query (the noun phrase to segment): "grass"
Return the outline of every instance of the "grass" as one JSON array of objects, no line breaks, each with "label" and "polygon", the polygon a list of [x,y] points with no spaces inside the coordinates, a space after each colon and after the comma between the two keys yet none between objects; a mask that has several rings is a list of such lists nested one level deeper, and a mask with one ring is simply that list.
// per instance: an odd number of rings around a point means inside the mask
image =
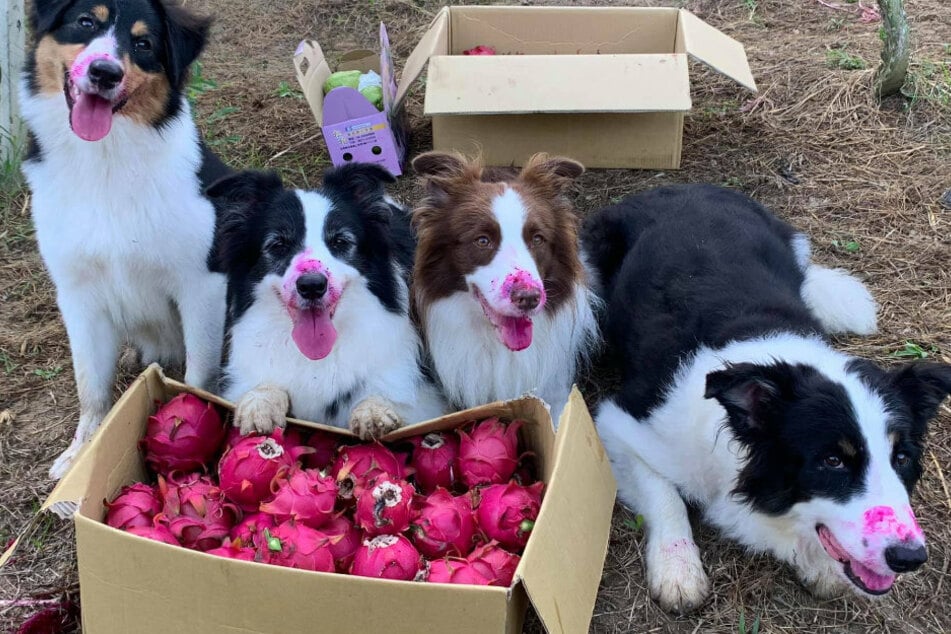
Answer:
[{"label": "grass", "polygon": [[826,51],[826,62],[828,67],[833,69],[848,70],[862,70],[867,68],[868,64],[861,56],[847,52],[844,48],[833,48]]},{"label": "grass", "polygon": [[192,66],[189,83],[186,90],[186,96],[193,108],[199,97],[207,92],[218,89],[218,85],[216,81],[204,75],[202,62],[196,61]]},{"label": "grass", "polygon": [[748,11],[748,15],[747,19],[752,22],[752,21],[756,21],[756,13],[758,9],[758,0],[743,0],[743,4]]},{"label": "grass", "polygon": [[33,370],[33,374],[45,380],[51,380],[57,376],[61,373],[63,369],[63,365],[58,365],[52,368],[38,368]]},{"label": "grass", "polygon": [[832,240],[831,245],[838,250],[853,254],[859,252],[861,248],[861,246],[859,242],[853,239],[847,240]]},{"label": "grass", "polygon": [[281,81],[276,91],[277,98],[286,98],[303,99],[303,93],[300,91],[294,88],[286,81]]},{"label": "grass", "polygon": [[901,91],[904,96],[910,100],[910,105],[913,106],[920,102],[925,102],[942,109],[951,109],[951,60],[945,61],[937,61],[925,59],[918,61],[913,61],[910,65],[906,79]]},{"label": "grass", "polygon": [[912,341],[906,341],[903,347],[897,350],[892,352],[889,356],[897,358],[914,359],[925,359],[932,355],[937,355],[939,351],[937,347],[933,345],[926,348]]},{"label": "grass", "polygon": [[740,611],[737,629],[738,634],[758,634],[760,629],[760,618],[757,614],[749,630],[747,628],[745,614],[745,610],[741,609]]}]

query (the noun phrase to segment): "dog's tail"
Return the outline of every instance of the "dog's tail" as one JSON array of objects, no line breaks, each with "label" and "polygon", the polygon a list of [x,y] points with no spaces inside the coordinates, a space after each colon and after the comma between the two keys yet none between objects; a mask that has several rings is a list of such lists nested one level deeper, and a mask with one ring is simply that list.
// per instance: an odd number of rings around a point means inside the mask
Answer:
[{"label": "dog's tail", "polygon": [[841,269],[831,269],[812,263],[808,238],[800,233],[793,238],[793,247],[805,278],[800,292],[803,300],[826,331],[831,334],[848,332],[863,335],[874,334],[877,330],[877,304],[864,284],[852,275]]}]

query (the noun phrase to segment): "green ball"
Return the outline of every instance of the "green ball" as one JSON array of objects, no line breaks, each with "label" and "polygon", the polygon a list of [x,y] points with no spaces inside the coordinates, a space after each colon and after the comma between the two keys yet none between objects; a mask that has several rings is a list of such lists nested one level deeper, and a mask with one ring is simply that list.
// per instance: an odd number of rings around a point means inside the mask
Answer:
[{"label": "green ball", "polygon": [[339,71],[330,75],[323,85],[323,90],[325,95],[335,88],[345,86],[357,89],[358,87],[361,74],[357,69],[350,71]]},{"label": "green ball", "polygon": [[360,90],[361,94],[372,104],[379,110],[382,111],[384,107],[383,94],[382,86],[376,85],[372,85]]}]

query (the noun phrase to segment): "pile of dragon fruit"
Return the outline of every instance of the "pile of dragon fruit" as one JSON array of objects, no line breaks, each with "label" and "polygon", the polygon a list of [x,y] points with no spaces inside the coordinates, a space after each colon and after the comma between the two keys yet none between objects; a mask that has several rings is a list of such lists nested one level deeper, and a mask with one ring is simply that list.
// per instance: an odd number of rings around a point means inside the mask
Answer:
[{"label": "pile of dragon fruit", "polygon": [[534,481],[531,454],[519,448],[518,432],[522,421],[503,422],[496,418],[470,423],[454,431],[427,433],[388,447],[380,443],[345,444],[350,439],[316,430],[305,436],[294,428],[275,430],[272,434],[243,436],[228,427],[215,405],[183,392],[164,405],[150,418],[140,447],[157,484],[137,483],[123,488],[113,501],[106,503],[106,524],[140,536],[218,556],[308,570],[379,578],[463,584],[509,586],[539,511],[544,483]]}]

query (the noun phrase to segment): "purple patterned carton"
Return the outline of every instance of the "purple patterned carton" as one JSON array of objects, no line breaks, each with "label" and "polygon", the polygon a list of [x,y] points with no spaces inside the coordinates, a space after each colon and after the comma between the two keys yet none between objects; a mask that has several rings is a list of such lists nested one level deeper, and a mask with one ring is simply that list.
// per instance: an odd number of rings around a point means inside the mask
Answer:
[{"label": "purple patterned carton", "polygon": [[[331,68],[318,43],[312,40],[301,41],[295,53],[294,62],[299,83],[321,129],[333,164],[337,166],[352,162],[380,163],[395,176],[401,175],[406,149],[406,125],[401,100],[397,100],[397,89],[389,41],[385,26],[380,24],[380,53],[366,50],[352,51],[343,55],[335,70]],[[323,84],[333,72],[342,70],[372,71],[379,74],[382,80],[384,110],[380,111],[358,91],[349,87],[338,87],[323,95]]]}]

